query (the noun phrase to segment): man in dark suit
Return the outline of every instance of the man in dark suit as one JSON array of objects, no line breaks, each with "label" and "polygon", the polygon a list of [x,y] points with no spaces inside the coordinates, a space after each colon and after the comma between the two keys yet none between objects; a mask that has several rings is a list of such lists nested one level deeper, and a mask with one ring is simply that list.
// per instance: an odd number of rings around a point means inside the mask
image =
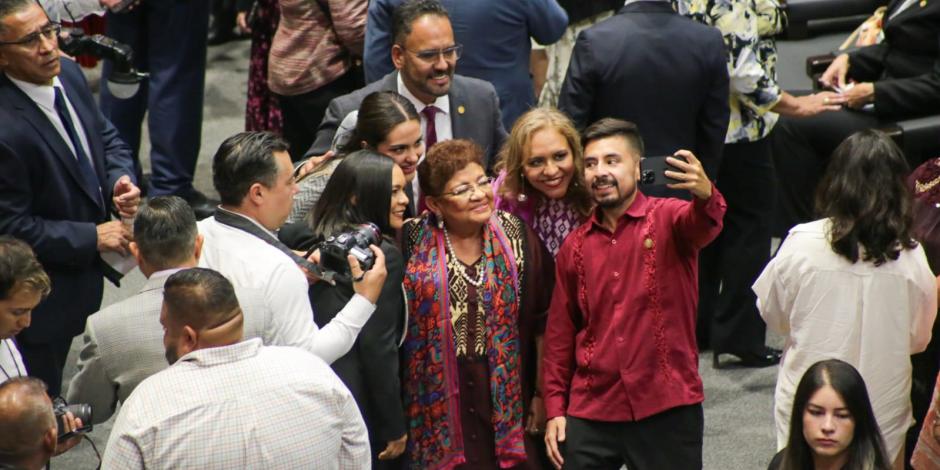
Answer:
[{"label": "man in dark suit", "polygon": [[893,0],[888,6],[883,25],[884,40],[880,43],[839,55],[820,79],[823,85],[842,91],[842,97],[846,99],[846,108],[841,111],[823,114],[806,119],[781,118],[772,140],[773,157],[778,179],[778,218],[776,229],[781,236],[793,225],[813,220],[813,196],[832,153],[845,138],[860,130],[881,127],[900,120],[940,114],[940,1]]},{"label": "man in dark suit", "polygon": [[729,112],[729,82],[725,49],[721,34],[718,30],[696,23],[675,13],[668,1],[654,0],[631,0],[614,16],[582,32],[577,39],[559,100],[559,108],[571,118],[580,129],[602,118],[611,117],[634,122],[643,134],[647,152],[649,156],[671,155],[679,149],[690,150],[699,158],[710,178],[715,178],[728,126]]},{"label": "man in dark suit", "polygon": [[60,59],[57,41],[58,27],[50,21],[40,6],[32,0],[0,0],[0,119],[0,234],[8,234],[30,243],[51,278],[53,292],[34,312],[32,325],[16,337],[29,373],[46,381],[53,396],[60,391],[62,369],[73,337],[82,332],[86,317],[100,307],[106,266],[99,255],[107,252],[126,253],[130,235],[122,221],[109,221],[112,209],[122,218],[129,219],[135,215],[141,192],[134,184],[130,149],[119,138],[116,130],[99,112],[78,65],[69,59]]},{"label": "man in dark suit", "polygon": [[428,148],[437,142],[454,138],[470,139],[485,150],[487,168],[492,168],[506,134],[502,124],[498,97],[493,86],[488,82],[455,74],[454,70],[460,54],[447,12],[437,0],[409,0],[397,8],[395,13],[394,38],[391,54],[396,70],[383,78],[357,91],[334,99],[330,104],[307,156],[322,156],[328,151],[337,128],[347,114],[357,109],[365,96],[375,91],[393,91],[403,95],[413,103],[421,116],[423,134]]},{"label": "man in dark suit", "polygon": [[[530,0],[526,1],[480,0],[470,2],[458,0],[440,0],[450,14],[457,42],[465,47],[461,58],[461,73],[465,75],[491,82],[499,95],[504,126],[509,130],[518,117],[537,103],[530,71],[531,38],[544,45],[556,43],[569,23],[566,13],[556,0]],[[375,82],[394,68],[388,52],[392,45],[392,18],[394,10],[403,0],[374,0],[369,2],[367,30],[365,34],[364,65],[366,82]]]}]

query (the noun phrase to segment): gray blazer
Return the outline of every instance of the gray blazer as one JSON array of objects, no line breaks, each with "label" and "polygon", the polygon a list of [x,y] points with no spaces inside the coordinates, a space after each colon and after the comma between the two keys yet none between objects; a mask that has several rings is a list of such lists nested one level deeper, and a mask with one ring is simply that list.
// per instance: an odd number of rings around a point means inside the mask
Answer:
[{"label": "gray blazer", "polygon": [[[495,164],[497,155],[507,134],[502,125],[499,102],[495,89],[489,82],[455,74],[448,94],[451,104],[452,131],[454,138],[471,140],[483,148],[486,160],[485,165],[488,170]],[[338,97],[332,100],[318,129],[315,142],[306,153],[307,157],[322,155],[329,150],[338,126],[349,113],[358,109],[363,99],[369,94],[379,91],[398,91],[397,80],[398,72],[394,71],[383,78],[349,94]]]},{"label": "gray blazer", "polygon": [[[87,403],[92,405],[94,425],[108,420],[114,412],[118,403],[126,400],[141,381],[168,367],[163,340],[163,330],[159,320],[163,297],[163,286],[170,272],[150,277],[139,293],[120,302],[115,303],[88,317],[79,358],[77,364],[78,370],[68,389],[67,400],[71,403]],[[239,287],[237,294],[244,316],[244,339],[261,338],[266,345],[284,332],[278,332],[273,316],[265,306],[262,295]]]}]

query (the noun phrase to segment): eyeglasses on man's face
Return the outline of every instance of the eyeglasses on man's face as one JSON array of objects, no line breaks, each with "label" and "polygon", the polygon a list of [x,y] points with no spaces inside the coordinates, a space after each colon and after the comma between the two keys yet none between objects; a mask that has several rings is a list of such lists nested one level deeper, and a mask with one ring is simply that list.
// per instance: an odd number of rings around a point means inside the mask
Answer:
[{"label": "eyeglasses on man's face", "polygon": [[59,23],[49,22],[39,30],[26,35],[19,39],[12,41],[0,41],[0,45],[8,45],[21,46],[27,48],[36,48],[39,44],[42,38],[46,39],[48,41],[52,41],[57,38],[61,30],[61,26]]},{"label": "eyeglasses on man's face", "polygon": [[425,63],[432,64],[438,61],[439,57],[448,62],[453,62],[459,59],[462,51],[463,46],[457,43],[456,45],[442,49],[433,49],[417,51],[406,50]]}]

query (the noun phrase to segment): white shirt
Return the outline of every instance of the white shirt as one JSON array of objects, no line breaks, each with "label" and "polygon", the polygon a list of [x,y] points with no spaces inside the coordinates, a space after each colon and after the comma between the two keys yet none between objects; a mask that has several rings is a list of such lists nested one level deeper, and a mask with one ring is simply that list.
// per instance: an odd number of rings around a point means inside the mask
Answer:
[{"label": "white shirt", "polygon": [[[422,134],[427,145],[427,119],[421,110],[429,106],[434,106],[439,110],[435,115],[434,119],[437,142],[453,139],[453,135],[452,124],[450,116],[450,106],[449,95],[437,97],[434,103],[427,105],[413,95],[404,84],[400,72],[397,76],[397,83],[398,93],[410,101],[418,112],[420,117]],[[420,188],[417,176],[411,181],[413,192],[413,201],[409,202],[417,207],[417,201],[419,200]],[[421,155],[418,163],[424,160],[424,155]]]},{"label": "white shirt", "polygon": [[90,149],[84,127],[69,99],[68,94],[62,85],[58,77],[53,77],[53,85],[39,85],[19,80],[7,75],[11,82],[26,94],[39,108],[52,124],[74,156],[76,155],[75,149],[62,121],[55,108],[55,94],[54,87],[59,88],[65,98],[65,102],[83,150],[89,162],[92,162]]},{"label": "white shirt", "polygon": [[27,371],[20,354],[12,338],[0,340],[0,372],[0,383],[12,378],[27,375]]},{"label": "white shirt", "polygon": [[853,264],[833,251],[828,240],[829,220],[825,219],[793,227],[779,251],[752,287],[758,297],[758,308],[768,327],[787,338],[775,394],[775,415],[778,450],[786,445],[795,389],[806,370],[816,362],[834,357],[854,365],[865,380],[874,412],[892,459],[902,447],[906,431],[913,423],[909,396],[912,370],[909,356],[923,350],[929,341],[937,307],[936,280],[930,270],[922,247],[902,251],[898,259],[878,266],[860,260]]},{"label": "white shirt", "polygon": [[359,332],[376,308],[368,299],[356,294],[346,305],[324,328],[319,329],[313,321],[313,313],[309,300],[307,279],[299,267],[284,253],[260,239],[239,229],[222,224],[211,217],[198,222],[198,229],[205,239],[198,265],[220,271],[237,289],[242,288],[255,289],[261,293],[268,308],[276,315],[281,315],[280,322],[285,331],[304,331],[302,345],[285,338],[275,338],[278,344],[302,347],[329,363],[333,362],[351,349]]},{"label": "white shirt", "polygon": [[229,346],[196,350],[182,357],[173,366],[150,377],[141,383],[123,406],[111,432],[103,460],[103,468],[138,469],[237,469],[370,469],[370,450],[366,428],[353,397],[333,371],[322,360],[295,348],[262,346],[259,338]]}]

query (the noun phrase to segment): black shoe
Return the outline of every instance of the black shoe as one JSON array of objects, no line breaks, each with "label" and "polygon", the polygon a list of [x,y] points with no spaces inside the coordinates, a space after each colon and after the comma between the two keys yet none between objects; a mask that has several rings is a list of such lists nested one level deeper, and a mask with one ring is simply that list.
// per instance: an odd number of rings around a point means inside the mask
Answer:
[{"label": "black shoe", "polygon": [[189,196],[184,198],[193,210],[194,213],[197,220],[201,220],[210,217],[215,214],[216,209],[219,204],[219,201],[209,198],[202,193],[194,189]]},{"label": "black shoe", "polygon": [[[713,354],[713,369],[722,369],[732,365],[745,368],[762,368],[779,364],[782,352],[776,349],[768,347],[764,347],[756,351],[736,352],[720,352],[716,350]],[[741,360],[728,364],[721,364],[720,359],[720,354],[728,354],[736,356]]]}]

